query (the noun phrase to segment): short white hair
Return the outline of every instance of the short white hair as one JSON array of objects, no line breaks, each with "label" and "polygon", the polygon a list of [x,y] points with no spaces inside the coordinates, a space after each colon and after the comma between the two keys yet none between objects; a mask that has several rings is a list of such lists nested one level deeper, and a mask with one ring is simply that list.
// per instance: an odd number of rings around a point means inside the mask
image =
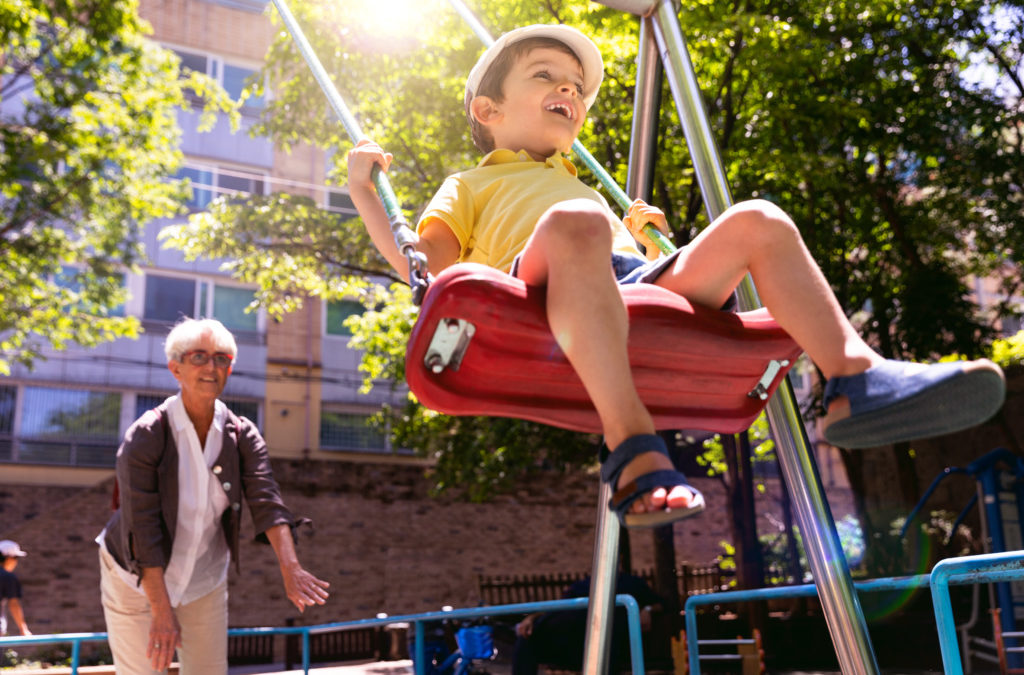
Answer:
[{"label": "short white hair", "polygon": [[181,360],[185,353],[195,348],[201,340],[204,335],[212,335],[216,346],[215,351],[227,353],[234,359],[237,355],[237,345],[233,335],[222,323],[215,319],[194,319],[187,316],[174,326],[166,338],[164,346],[165,355],[169,362]]}]

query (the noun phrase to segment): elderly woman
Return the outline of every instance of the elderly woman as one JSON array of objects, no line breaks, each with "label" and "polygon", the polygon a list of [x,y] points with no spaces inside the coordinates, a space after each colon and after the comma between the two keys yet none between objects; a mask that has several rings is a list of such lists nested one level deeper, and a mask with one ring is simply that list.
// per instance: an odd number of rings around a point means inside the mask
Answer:
[{"label": "elderly woman", "polygon": [[237,566],[241,499],[245,497],[257,532],[265,534],[278,558],[287,598],[299,609],[326,602],[328,584],[306,571],[297,560],[291,529],[296,522],[282,501],[279,489],[273,478],[265,443],[252,421],[235,415],[219,400],[238,350],[232,334],[219,321],[185,319],[172,329],[164,346],[169,368],[181,390],[131,425],[117,454],[116,468],[119,504],[97,541],[100,545],[101,593],[109,640],[118,674],[165,672],[177,648],[183,675],[227,673],[227,577],[230,558]]}]

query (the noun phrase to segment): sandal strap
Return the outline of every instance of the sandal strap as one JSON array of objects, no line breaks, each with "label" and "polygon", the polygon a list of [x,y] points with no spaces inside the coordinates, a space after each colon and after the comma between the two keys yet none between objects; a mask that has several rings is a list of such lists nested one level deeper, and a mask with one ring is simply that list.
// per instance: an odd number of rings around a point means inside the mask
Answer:
[{"label": "sandal strap", "polygon": [[665,443],[661,436],[654,434],[642,434],[626,438],[614,451],[609,453],[602,447],[601,468],[600,474],[603,482],[614,485],[623,469],[632,459],[641,454],[654,451],[668,456],[668,451]]},{"label": "sandal strap", "polygon": [[684,474],[674,470],[664,469],[650,472],[642,475],[617,490],[610,500],[609,507],[618,513],[626,513],[630,505],[639,498],[657,488],[663,487],[669,490],[677,486],[684,486],[696,495],[700,493],[689,484]]}]

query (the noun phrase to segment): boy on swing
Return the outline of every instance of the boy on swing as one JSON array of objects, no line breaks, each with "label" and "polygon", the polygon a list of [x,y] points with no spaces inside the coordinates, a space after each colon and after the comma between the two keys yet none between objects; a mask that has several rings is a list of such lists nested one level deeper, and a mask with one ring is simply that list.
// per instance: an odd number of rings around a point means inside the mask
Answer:
[{"label": "boy on swing", "polygon": [[[628,321],[618,284],[654,283],[707,307],[731,309],[735,286],[749,272],[766,308],[825,374],[825,439],[846,448],[868,447],[947,433],[979,424],[996,413],[1004,400],[1005,384],[1001,370],[988,360],[925,365],[882,359],[854,331],[788,215],[770,202],[757,200],[733,205],[690,243],[664,258],[641,229],[648,222],[667,233],[665,214],[638,199],[620,221],[599,193],[579,181],[574,166],[564,157],[580,131],[604,75],[599,49],[581,32],[565,25],[532,25],[504,34],[482,55],[467,79],[465,105],[475,145],[486,154],[477,167],[448,177],[418,220],[418,250],[425,254],[432,275],[459,261],[479,262],[511,273],[530,285],[546,287],[547,316],[552,333],[582,381],[601,419],[608,453],[603,453],[601,477],[615,490],[610,505],[627,527],[652,527],[684,518],[703,510],[704,498],[672,466],[668,453],[634,387],[627,352]],[[376,246],[396,271],[405,269],[371,179],[374,164],[386,171],[393,156],[364,139],[349,154],[349,190]],[[633,237],[647,248],[644,258]]]}]

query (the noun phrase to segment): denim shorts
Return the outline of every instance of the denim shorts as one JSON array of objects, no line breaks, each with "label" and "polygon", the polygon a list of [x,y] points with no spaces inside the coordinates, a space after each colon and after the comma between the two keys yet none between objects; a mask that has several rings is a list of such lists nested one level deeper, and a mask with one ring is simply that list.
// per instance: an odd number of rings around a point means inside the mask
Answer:
[{"label": "denim shorts", "polygon": [[[643,257],[615,252],[611,253],[611,262],[614,274],[620,285],[639,283],[653,283],[663,271],[668,268],[677,256],[678,250],[667,256],[661,257],[653,261],[649,261]],[[517,276],[521,256],[516,256],[509,271],[510,275]]]},{"label": "denim shorts", "polygon": [[[624,285],[642,283],[654,283],[660,275],[672,265],[683,248],[679,248],[674,252],[651,261],[639,256],[612,252],[611,257],[612,268],[619,285]],[[737,300],[734,292],[720,309],[727,311],[737,311]],[[520,259],[518,255],[514,260],[509,273],[516,277]]]},{"label": "denim shorts", "polygon": [[666,256],[660,257],[652,261],[638,256],[613,252],[611,256],[612,268],[619,285],[639,283],[653,283],[675,260],[681,248]]}]

